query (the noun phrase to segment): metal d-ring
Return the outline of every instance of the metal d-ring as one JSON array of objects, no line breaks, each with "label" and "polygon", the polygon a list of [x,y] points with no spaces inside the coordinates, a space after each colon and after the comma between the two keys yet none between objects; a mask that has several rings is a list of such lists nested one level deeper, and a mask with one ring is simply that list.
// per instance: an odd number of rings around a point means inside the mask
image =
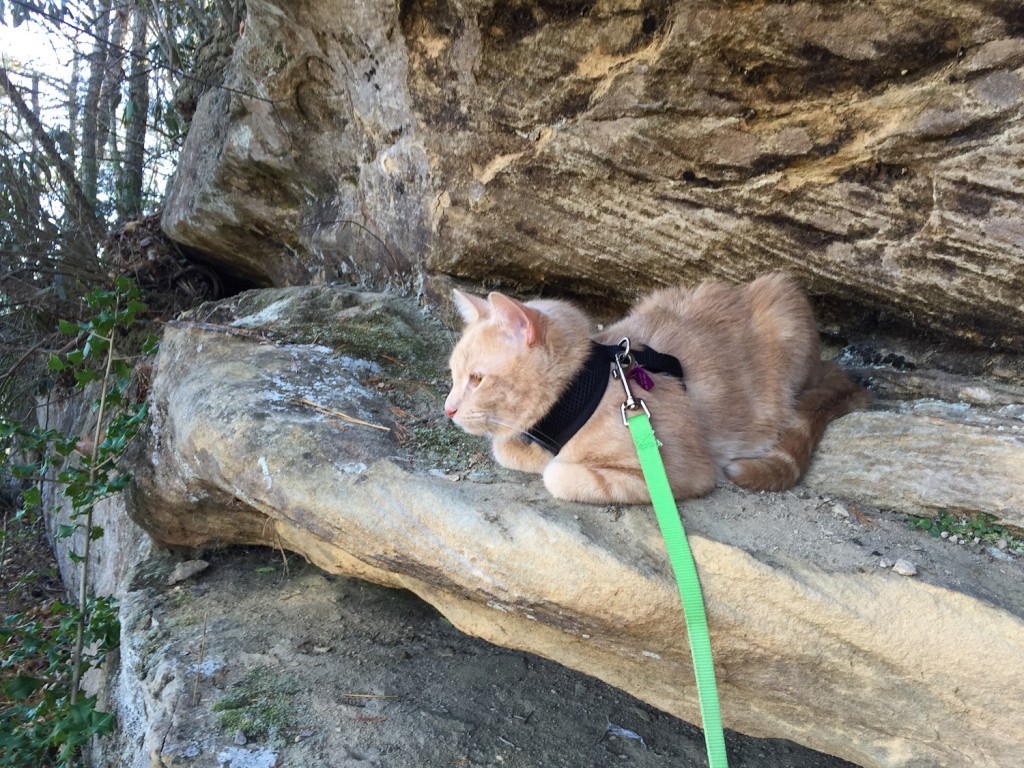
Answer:
[{"label": "metal d-ring", "polygon": [[623,366],[628,368],[632,363],[630,352],[630,339],[626,337],[619,342],[620,351],[615,354],[614,359],[615,370],[612,375],[620,381],[624,389],[625,399],[621,406],[623,425],[628,426],[627,410],[632,411],[642,409],[649,417],[650,413],[643,399],[634,399]]}]

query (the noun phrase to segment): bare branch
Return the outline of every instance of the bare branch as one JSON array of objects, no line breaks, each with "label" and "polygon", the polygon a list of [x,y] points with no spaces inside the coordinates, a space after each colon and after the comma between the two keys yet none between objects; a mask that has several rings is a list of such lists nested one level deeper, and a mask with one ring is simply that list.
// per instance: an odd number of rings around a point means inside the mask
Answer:
[{"label": "bare branch", "polygon": [[75,218],[94,242],[98,242],[102,235],[103,228],[92,203],[85,194],[72,167],[60,152],[54,141],[45,129],[39,118],[23,99],[17,87],[13,84],[5,67],[0,66],[0,86],[6,94],[18,114],[28,127],[33,137],[44,154],[51,159],[68,193],[70,208],[76,213]]}]

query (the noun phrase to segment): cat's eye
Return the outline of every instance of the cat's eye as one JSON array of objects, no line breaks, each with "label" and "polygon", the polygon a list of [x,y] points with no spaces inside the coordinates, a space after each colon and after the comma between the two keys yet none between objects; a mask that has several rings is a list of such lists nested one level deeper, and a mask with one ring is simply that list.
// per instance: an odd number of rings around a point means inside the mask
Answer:
[{"label": "cat's eye", "polygon": [[471,373],[468,378],[469,380],[469,384],[474,387],[478,386],[483,380],[483,375],[478,373]]}]

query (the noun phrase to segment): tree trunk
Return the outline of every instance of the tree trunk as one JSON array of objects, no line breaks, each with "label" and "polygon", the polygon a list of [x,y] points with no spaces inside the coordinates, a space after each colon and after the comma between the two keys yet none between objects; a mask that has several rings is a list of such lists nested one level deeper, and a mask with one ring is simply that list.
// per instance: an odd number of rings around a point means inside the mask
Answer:
[{"label": "tree trunk", "polygon": [[[37,72],[32,75],[31,96],[31,110],[36,115],[41,114],[39,96],[39,76]],[[32,143],[31,147],[32,155],[35,156],[39,150],[37,138],[33,132],[32,137]]]},{"label": "tree trunk", "polygon": [[81,112],[81,187],[85,195],[94,207],[97,198],[98,180],[98,160],[100,137],[100,122],[99,106],[105,69],[108,56],[108,42],[110,31],[110,16],[111,0],[98,0],[95,6],[93,30],[94,47],[89,57],[90,61],[86,92]]},{"label": "tree trunk", "polygon": [[104,65],[97,120],[100,133],[97,144],[98,162],[104,164],[109,174],[113,177],[119,176],[121,159],[118,144],[118,108],[121,102],[122,86],[125,80],[124,62],[125,58],[124,38],[129,12],[119,5],[114,5],[110,25],[110,33],[106,47],[107,53]]},{"label": "tree trunk", "polygon": [[125,140],[125,154],[120,176],[118,198],[118,216],[124,220],[136,217],[142,212],[142,197],[146,138],[149,107],[149,81],[146,55],[148,22],[148,14],[145,5],[136,5],[133,10],[130,70],[128,80],[128,116]]},{"label": "tree trunk", "polygon": [[74,140],[78,133],[79,108],[78,87],[80,79],[80,63],[81,55],[76,45],[72,59],[72,68],[71,75],[65,90],[67,102],[68,124],[68,133],[72,140],[67,143],[68,154],[67,159],[72,168],[76,166],[76,146]]}]

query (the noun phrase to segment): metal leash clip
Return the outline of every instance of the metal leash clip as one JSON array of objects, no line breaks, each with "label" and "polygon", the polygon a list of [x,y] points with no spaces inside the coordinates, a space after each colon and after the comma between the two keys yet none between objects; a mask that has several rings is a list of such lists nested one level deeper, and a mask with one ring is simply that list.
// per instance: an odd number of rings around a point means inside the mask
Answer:
[{"label": "metal leash clip", "polygon": [[628,369],[632,364],[632,358],[630,352],[630,339],[626,337],[619,342],[619,350],[614,357],[614,367],[612,375],[622,383],[626,399],[621,406],[622,419],[624,426],[628,426],[627,411],[643,410],[649,418],[650,413],[643,399],[635,399],[632,394],[624,368]]}]

